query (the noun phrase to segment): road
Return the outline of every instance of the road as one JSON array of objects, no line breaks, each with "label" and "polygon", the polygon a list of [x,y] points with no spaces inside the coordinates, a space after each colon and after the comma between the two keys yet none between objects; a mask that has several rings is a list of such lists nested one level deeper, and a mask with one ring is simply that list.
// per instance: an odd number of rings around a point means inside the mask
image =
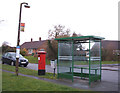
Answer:
[{"label": "road", "polygon": [[[111,67],[111,68],[110,70],[109,69],[107,70],[102,70],[102,80],[105,81],[109,81],[115,83],[119,82],[118,81],[118,71],[114,71],[114,69],[118,69],[117,67],[115,68],[116,67]],[[30,64],[26,67],[25,68],[36,70],[38,70],[38,64],[34,64],[28,63]],[[50,65],[46,65],[46,72],[48,72],[53,73],[54,69],[53,71],[53,67],[52,69]],[[107,65],[106,69],[109,68],[110,68],[110,67],[108,67]],[[56,74],[57,72],[57,67],[56,69]],[[106,68],[104,67],[103,67],[104,69]],[[113,68],[113,71],[111,71],[112,70]]]},{"label": "road", "polygon": [[[29,63],[27,67],[24,68],[26,68],[36,70],[38,70],[38,64],[35,64]],[[46,72],[48,72],[53,73],[54,71],[53,67],[52,69],[50,65],[46,65]],[[56,68],[55,73],[57,73],[57,69]]]}]

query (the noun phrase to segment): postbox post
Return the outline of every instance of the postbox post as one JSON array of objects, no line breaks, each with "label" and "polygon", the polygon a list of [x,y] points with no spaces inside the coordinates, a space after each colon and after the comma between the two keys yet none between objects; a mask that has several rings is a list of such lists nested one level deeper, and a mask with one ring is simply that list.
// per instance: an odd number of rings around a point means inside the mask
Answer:
[{"label": "postbox post", "polygon": [[39,52],[38,50],[38,75],[45,75],[45,70],[46,58],[46,53],[42,48]]}]

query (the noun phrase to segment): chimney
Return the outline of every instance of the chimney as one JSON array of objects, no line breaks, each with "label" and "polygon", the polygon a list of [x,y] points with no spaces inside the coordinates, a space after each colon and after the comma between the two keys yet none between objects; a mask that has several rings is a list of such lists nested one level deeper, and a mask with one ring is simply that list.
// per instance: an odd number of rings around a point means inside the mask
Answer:
[{"label": "chimney", "polygon": [[39,37],[39,41],[41,41],[41,37]]},{"label": "chimney", "polygon": [[32,37],[31,39],[31,43],[33,41]]}]

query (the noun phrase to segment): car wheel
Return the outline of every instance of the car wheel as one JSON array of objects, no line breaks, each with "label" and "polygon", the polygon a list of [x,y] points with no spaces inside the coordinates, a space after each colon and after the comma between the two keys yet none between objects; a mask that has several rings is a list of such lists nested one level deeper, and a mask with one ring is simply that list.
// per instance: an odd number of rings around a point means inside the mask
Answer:
[{"label": "car wheel", "polygon": [[22,65],[19,65],[20,68]]},{"label": "car wheel", "polygon": [[27,65],[24,65],[24,67],[27,67]]},{"label": "car wheel", "polygon": [[15,66],[15,64],[12,60],[11,65],[14,66]]},{"label": "car wheel", "polygon": [[2,61],[2,64],[4,64],[4,61]]}]

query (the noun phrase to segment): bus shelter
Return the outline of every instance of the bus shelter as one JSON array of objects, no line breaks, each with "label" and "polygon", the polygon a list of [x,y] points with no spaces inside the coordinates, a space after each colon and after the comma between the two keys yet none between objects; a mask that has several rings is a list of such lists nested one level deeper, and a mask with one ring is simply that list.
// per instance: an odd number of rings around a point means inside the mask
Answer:
[{"label": "bus shelter", "polygon": [[54,39],[58,41],[58,55],[57,66],[57,70],[58,78],[63,78],[70,79],[73,83],[74,79],[74,75],[75,76],[81,77],[81,79],[85,78],[89,79],[89,85],[93,82],[99,80],[101,81],[101,40],[105,38],[102,37],[94,36],[82,36],[78,37],[74,37],[58,38]]}]

